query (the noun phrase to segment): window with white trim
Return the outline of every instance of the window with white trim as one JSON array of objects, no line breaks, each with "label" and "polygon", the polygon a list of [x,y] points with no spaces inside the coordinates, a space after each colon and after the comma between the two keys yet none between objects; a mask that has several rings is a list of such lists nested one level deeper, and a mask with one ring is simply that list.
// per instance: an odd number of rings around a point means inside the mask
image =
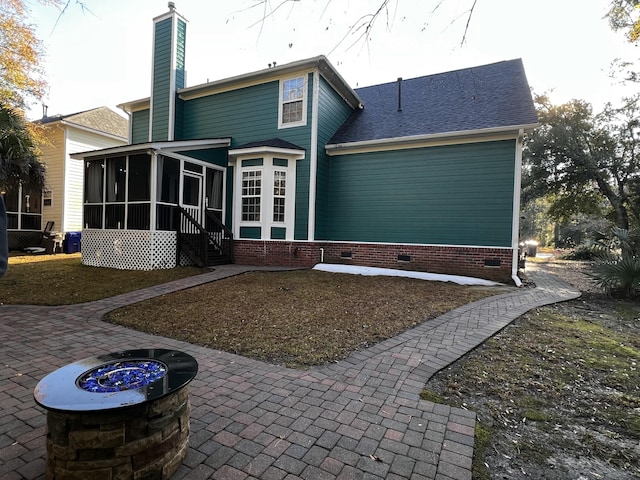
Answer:
[{"label": "window with white trim", "polygon": [[273,222],[285,222],[286,189],[286,171],[275,170],[273,182],[274,183],[273,202]]},{"label": "window with white trim", "polygon": [[242,171],[242,222],[260,222],[261,201],[262,189],[261,190],[262,172],[259,170]]},{"label": "window with white trim", "polygon": [[234,204],[238,207],[233,209],[234,235],[238,238],[245,238],[269,240],[293,240],[295,225],[295,199],[296,157],[302,158],[301,154],[292,155],[280,154],[276,156],[270,152],[266,154],[260,152],[263,156],[257,157],[253,154],[235,159],[237,171],[234,181]]},{"label": "window with white trim", "polygon": [[306,125],[306,99],[307,95],[306,88],[305,76],[301,76],[295,78],[285,79],[280,81],[279,123],[279,127],[282,128]]}]

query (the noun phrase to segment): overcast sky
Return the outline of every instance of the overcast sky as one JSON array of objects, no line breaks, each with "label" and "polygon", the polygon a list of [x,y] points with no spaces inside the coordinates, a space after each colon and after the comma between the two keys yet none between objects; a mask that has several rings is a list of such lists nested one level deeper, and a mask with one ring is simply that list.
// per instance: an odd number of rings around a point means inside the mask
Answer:
[{"label": "overcast sky", "polygon": [[[465,44],[460,46],[472,0],[447,0],[434,12],[439,0],[391,0],[389,12],[378,19],[368,42],[358,38],[361,32],[349,33],[349,29],[360,17],[376,10],[382,0],[302,0],[288,3],[262,22],[263,12],[255,0],[176,0],[176,9],[188,20],[186,53],[187,87],[265,68],[274,61],[281,64],[322,54],[326,56],[353,88],[505,60],[522,57],[530,84],[537,93],[553,90],[552,101],[559,103],[574,98],[588,100],[598,111],[607,100],[615,103],[625,94],[636,93],[636,86],[624,90],[609,77],[610,65],[615,58],[638,59],[638,49],[626,43],[622,33],[613,33],[604,18],[609,0],[478,0],[469,27]],[[49,115],[73,113],[105,105],[115,109],[117,104],[150,96],[152,18],[168,11],[166,0],[82,0],[90,12],[73,3],[59,20],[57,10],[32,2],[32,20],[46,49],[45,68],[50,89],[46,101]],[[42,106],[35,105],[28,113],[30,119],[41,118]],[[277,6],[281,0],[271,0],[271,6]]]}]

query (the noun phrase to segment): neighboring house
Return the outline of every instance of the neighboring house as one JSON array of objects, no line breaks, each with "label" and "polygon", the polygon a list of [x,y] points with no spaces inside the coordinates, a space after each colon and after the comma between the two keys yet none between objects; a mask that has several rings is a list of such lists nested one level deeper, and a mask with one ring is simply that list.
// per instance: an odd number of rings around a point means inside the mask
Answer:
[{"label": "neighboring house", "polygon": [[83,263],[121,268],[169,268],[179,263],[213,264],[232,261],[244,264],[308,266],[323,261],[477,276],[516,283],[522,134],[536,126],[537,118],[521,60],[508,61],[353,90],[323,56],[186,88],[184,70],[186,22],[172,7],[168,13],[155,18],[151,97],[120,105],[131,116],[130,145],[75,155],[86,160],[87,187],[83,236]]},{"label": "neighboring house", "polygon": [[105,106],[83,112],[66,115],[46,116],[35,122],[43,126],[43,135],[47,143],[42,149],[41,161],[46,165],[45,191],[41,192],[28,191],[22,187],[17,191],[7,191],[4,198],[7,205],[10,250],[19,250],[29,246],[37,246],[41,238],[41,233],[47,222],[54,221],[53,230],[61,233],[70,232],[78,232],[82,231],[84,165],[82,161],[70,157],[71,154],[83,151],[107,148],[126,144],[128,135],[128,120]]}]

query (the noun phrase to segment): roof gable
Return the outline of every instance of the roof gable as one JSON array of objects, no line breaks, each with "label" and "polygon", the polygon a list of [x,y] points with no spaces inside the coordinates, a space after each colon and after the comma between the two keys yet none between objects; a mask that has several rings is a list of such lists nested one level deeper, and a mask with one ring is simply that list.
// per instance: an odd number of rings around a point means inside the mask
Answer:
[{"label": "roof gable", "polygon": [[399,81],[356,89],[356,93],[362,98],[365,105],[364,109],[354,111],[329,142],[333,144],[360,142],[397,138],[532,125],[537,123],[537,117],[521,59],[517,59],[401,81],[400,109],[399,104]]},{"label": "roof gable", "polygon": [[125,139],[128,137],[128,121],[120,115],[113,111],[107,107],[99,107],[94,109],[65,115],[57,115],[49,117],[45,117],[37,122],[44,124],[49,124],[61,121],[67,124],[71,124],[86,128],[111,135],[121,137]]}]

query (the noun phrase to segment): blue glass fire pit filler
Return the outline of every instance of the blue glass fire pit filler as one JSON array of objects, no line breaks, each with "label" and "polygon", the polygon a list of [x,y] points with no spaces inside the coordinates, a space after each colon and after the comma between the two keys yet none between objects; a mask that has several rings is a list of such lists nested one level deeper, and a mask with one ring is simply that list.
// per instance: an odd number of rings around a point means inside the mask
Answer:
[{"label": "blue glass fire pit filler", "polygon": [[167,374],[167,366],[160,362],[156,361],[137,360],[139,361],[120,361],[102,365],[87,372],[78,379],[78,386],[86,391],[100,393],[117,392],[126,390],[139,388],[162,378]]}]

